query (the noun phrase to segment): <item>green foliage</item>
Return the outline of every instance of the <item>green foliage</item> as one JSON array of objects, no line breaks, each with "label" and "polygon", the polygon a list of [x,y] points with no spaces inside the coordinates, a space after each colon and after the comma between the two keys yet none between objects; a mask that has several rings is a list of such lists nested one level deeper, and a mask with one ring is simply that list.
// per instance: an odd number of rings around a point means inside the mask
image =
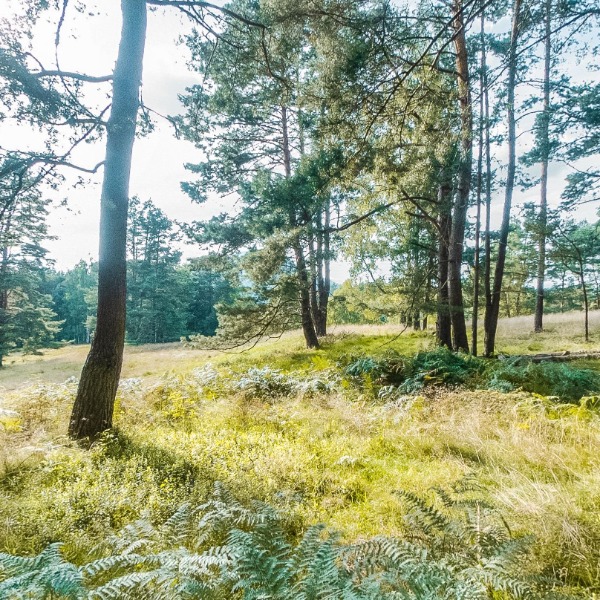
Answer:
[{"label": "green foliage", "polygon": [[322,371],[315,373],[310,372],[302,375],[298,373],[285,373],[280,370],[266,366],[261,368],[255,367],[250,369],[232,382],[234,389],[242,391],[246,396],[264,399],[271,399],[295,393],[308,396],[320,393],[332,393],[339,383],[339,378],[332,372]]},{"label": "green foliage", "polygon": [[391,354],[381,359],[375,359],[371,357],[363,357],[353,362],[346,367],[345,374],[355,378],[367,375],[374,379],[377,384],[388,386],[397,386],[399,393],[411,393],[430,385],[439,385],[454,386],[468,383],[478,373],[482,370],[483,362],[468,355],[454,353],[444,348],[439,348],[434,350],[418,352],[413,356],[403,356]]},{"label": "green foliage", "polygon": [[558,397],[561,401],[571,402],[579,400],[583,397],[596,393],[600,390],[600,373],[591,369],[575,367],[565,363],[546,362],[536,363],[520,359],[508,359],[502,361],[489,370],[488,388],[503,391],[511,391],[517,389],[546,396]]},{"label": "green foliage", "polygon": [[471,388],[488,389],[506,392],[520,390],[546,396],[552,396],[566,402],[575,402],[583,397],[600,392],[600,374],[596,371],[570,364],[550,362],[533,363],[525,358],[505,359],[492,362],[440,348],[431,351],[421,351],[410,357],[391,354],[381,358],[362,357],[352,361],[344,370],[345,375],[358,381],[371,381],[381,388],[383,398],[395,393],[413,393],[429,386],[443,386],[447,387],[464,386]]},{"label": "green foliage", "polygon": [[441,600],[483,600],[502,592],[505,598],[522,599],[548,598],[547,591],[558,582],[535,583],[524,567],[532,540],[524,537],[513,537],[503,519],[470,489],[457,486],[451,492],[437,491],[439,508],[419,497],[405,492],[399,495],[409,508],[406,518],[410,527],[408,540],[379,537],[347,546],[320,525],[309,527],[296,544],[286,531],[281,516],[268,505],[255,502],[249,507],[242,505],[218,483],[212,498],[196,509],[185,503],[161,525],[153,526],[148,520],[138,520],[107,540],[97,550],[102,556],[79,567],[65,560],[60,551],[60,544],[52,544],[35,558],[22,558],[8,554],[0,554],[0,593],[7,598],[48,598],[113,600],[132,597],[157,598],[232,598],[286,600],[303,600],[310,598]]}]

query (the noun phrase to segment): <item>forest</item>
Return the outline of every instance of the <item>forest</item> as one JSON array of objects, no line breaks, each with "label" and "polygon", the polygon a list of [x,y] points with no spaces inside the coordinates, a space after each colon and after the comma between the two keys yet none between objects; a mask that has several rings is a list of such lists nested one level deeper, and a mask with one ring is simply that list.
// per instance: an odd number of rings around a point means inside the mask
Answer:
[{"label": "forest", "polygon": [[295,599],[482,600],[596,598],[600,591],[600,29],[599,0],[294,0],[5,0],[0,10],[0,599]]}]

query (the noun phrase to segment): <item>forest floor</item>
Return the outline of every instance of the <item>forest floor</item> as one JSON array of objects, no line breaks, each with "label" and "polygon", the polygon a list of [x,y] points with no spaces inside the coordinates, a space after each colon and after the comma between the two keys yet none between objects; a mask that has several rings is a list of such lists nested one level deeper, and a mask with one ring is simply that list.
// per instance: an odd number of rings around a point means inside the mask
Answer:
[{"label": "forest floor", "polygon": [[[79,372],[88,348],[69,346],[34,357],[11,357],[0,374],[0,551],[23,554],[38,551],[51,541],[63,540],[67,556],[77,561],[101,540],[143,514],[154,520],[164,519],[184,502],[202,503],[218,480],[244,501],[260,498],[284,512],[291,531],[301,532],[308,524],[323,522],[350,541],[377,535],[406,535],[403,505],[394,491],[402,490],[425,496],[436,486],[446,488],[465,478],[483,487],[491,502],[498,506],[514,532],[536,535],[533,564],[589,591],[600,592],[600,414],[597,397],[570,402],[521,389],[484,389],[479,371],[470,385],[436,385],[440,378],[426,373],[420,390],[404,394],[387,391],[365,367],[360,377],[350,376],[347,366],[366,359],[383,360],[393,352],[405,357],[434,347],[431,333],[402,332],[401,326],[334,327],[319,351],[305,350],[299,334],[290,334],[242,353],[220,353],[189,349],[180,344],[128,347],[115,416],[116,430],[87,452],[76,447],[64,436]],[[581,314],[548,316],[546,333],[531,334],[531,317],[503,320],[499,334],[499,350],[513,354],[600,349],[600,313],[592,313],[592,342],[583,342]],[[600,371],[596,362],[587,361],[584,366]]]}]

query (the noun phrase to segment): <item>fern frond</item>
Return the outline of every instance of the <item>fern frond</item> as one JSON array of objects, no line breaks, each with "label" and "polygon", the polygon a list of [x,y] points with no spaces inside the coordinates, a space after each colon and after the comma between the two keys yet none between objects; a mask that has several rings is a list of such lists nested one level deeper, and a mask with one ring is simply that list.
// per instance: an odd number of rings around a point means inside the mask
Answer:
[{"label": "fern frond", "polygon": [[396,491],[395,493],[407,503],[411,509],[408,515],[421,530],[428,535],[447,530],[452,524],[448,518],[424,499],[414,494],[404,491]]},{"label": "fern frond", "polygon": [[23,573],[39,570],[46,566],[62,563],[64,560],[60,552],[62,545],[61,543],[53,543],[46,547],[41,553],[34,557],[19,557],[3,553],[0,554],[0,573],[5,577],[11,577]]}]

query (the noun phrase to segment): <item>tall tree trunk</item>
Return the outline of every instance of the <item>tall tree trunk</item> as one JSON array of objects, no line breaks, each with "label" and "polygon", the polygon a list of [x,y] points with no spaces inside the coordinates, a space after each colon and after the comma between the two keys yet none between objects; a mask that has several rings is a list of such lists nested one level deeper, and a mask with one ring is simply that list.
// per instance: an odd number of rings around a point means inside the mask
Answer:
[{"label": "tall tree trunk", "polygon": [[483,91],[484,85],[485,54],[483,49],[485,45],[485,16],[483,11],[481,17],[481,41],[482,47],[479,78],[480,86],[479,121],[477,175],[477,206],[475,236],[474,263],[474,280],[473,303],[472,328],[472,354],[477,357],[478,347],[478,320],[479,304],[480,282],[480,246],[481,224],[481,207],[483,180],[484,112],[484,95]]},{"label": "tall tree trunk", "polygon": [[309,293],[311,309],[311,313],[315,329],[318,335],[319,310],[318,291],[319,252],[317,247],[315,249],[315,236],[310,230],[308,233],[308,248],[309,268],[310,278],[309,287],[310,293]]},{"label": "tall tree trunk", "polygon": [[307,348],[318,348],[319,344],[312,316],[309,289],[310,284],[305,259],[300,243],[295,241],[294,244],[294,250],[296,262],[296,267],[300,288],[300,299],[301,321]]},{"label": "tall tree trunk", "polygon": [[318,317],[315,324],[317,336],[321,337],[327,335],[327,326],[328,304],[330,292],[330,234],[329,230],[330,226],[330,210],[329,201],[327,201],[324,212],[325,217],[324,230],[323,226],[321,214],[317,224],[320,231],[317,240],[318,274]]},{"label": "tall tree trunk", "polygon": [[440,234],[438,248],[438,288],[437,311],[436,334],[438,345],[451,348],[452,344],[450,310],[448,299],[448,249],[451,224],[450,202],[451,188],[448,181],[443,181],[440,185],[438,193],[438,198],[440,209],[440,213],[438,220]]},{"label": "tall tree trunk", "polygon": [[[292,244],[295,258],[296,271],[299,287],[299,301],[302,327],[307,347],[310,348],[318,348],[319,344],[315,328],[311,309],[310,292],[310,284],[309,275],[301,243],[299,232],[294,232]],[[284,168],[286,178],[291,178],[291,156],[289,142],[287,107],[281,106],[281,119],[282,127]],[[297,227],[297,220],[294,206],[290,206],[289,211],[289,217],[290,227],[295,230]]]},{"label": "tall tree trunk", "polygon": [[583,265],[580,271],[580,280],[582,288],[584,303],[585,321],[584,325],[585,341],[589,343],[589,302],[588,297],[587,288],[583,271]]},{"label": "tall tree trunk", "polygon": [[483,89],[485,120],[485,147],[486,165],[485,188],[485,221],[484,244],[484,285],[485,307],[486,315],[491,307],[491,300],[492,296],[491,289],[491,196],[492,178],[491,155],[490,126],[490,114],[488,82],[485,37],[482,40],[482,57]]},{"label": "tall tree trunk", "polygon": [[544,289],[546,265],[547,194],[549,157],[550,84],[551,56],[551,28],[552,0],[545,0],[545,47],[543,93],[543,112],[541,118],[539,143],[541,144],[542,155],[541,174],[540,205],[538,224],[539,230],[536,302],[534,321],[534,332],[543,332],[544,294]]},{"label": "tall tree trunk", "polygon": [[521,0],[514,0],[512,26],[508,60],[507,102],[508,106],[507,116],[508,124],[508,148],[509,152],[503,216],[500,232],[498,254],[494,276],[491,304],[485,315],[485,338],[484,343],[486,356],[491,356],[494,352],[497,327],[500,305],[500,299],[505,266],[510,219],[516,167],[516,134],[515,111],[515,95],[517,60],[517,46],[520,26]]},{"label": "tall tree trunk", "polygon": [[462,0],[455,0],[453,25],[455,32],[456,68],[458,76],[458,84],[461,119],[461,146],[456,199],[453,212],[448,253],[448,290],[452,331],[452,346],[454,350],[469,351],[462,288],[462,265],[465,231],[470,191],[472,151],[472,129],[473,123],[466,37],[462,13]]},{"label": "tall tree trunk", "polygon": [[113,78],[112,108],[107,127],[107,140],[101,201],[97,326],[91,348],[83,369],[69,425],[69,436],[76,439],[93,438],[112,426],[113,409],[122,363],[125,332],[126,302],[126,240],[130,173],[141,82],[147,18],[145,0],[122,0],[121,7],[123,21],[118,55]]},{"label": "tall tree trunk", "polygon": [[10,318],[8,311],[8,304],[9,298],[7,276],[9,263],[8,234],[11,228],[12,216],[12,210],[6,216],[6,211],[4,211],[0,223],[0,242],[3,242],[0,266],[0,368],[3,368],[3,359],[10,345],[10,336],[9,332]]}]

